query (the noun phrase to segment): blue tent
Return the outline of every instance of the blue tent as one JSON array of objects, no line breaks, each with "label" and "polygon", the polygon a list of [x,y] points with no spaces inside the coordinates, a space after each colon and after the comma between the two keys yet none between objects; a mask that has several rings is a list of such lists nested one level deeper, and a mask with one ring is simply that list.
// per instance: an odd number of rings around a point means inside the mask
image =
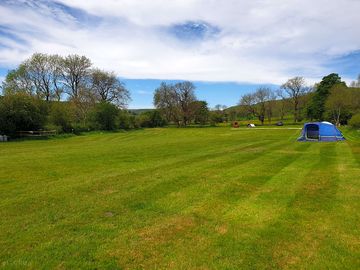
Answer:
[{"label": "blue tent", "polygon": [[311,123],[305,123],[302,132],[301,136],[298,139],[298,141],[329,141],[327,142],[334,141],[341,141],[346,139],[344,137],[338,128],[334,125],[328,122],[313,122]]}]

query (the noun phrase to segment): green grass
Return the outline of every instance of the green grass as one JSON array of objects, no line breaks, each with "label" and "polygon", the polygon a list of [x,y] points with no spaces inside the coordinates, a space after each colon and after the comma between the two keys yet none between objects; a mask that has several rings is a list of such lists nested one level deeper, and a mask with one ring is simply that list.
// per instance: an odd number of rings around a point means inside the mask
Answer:
[{"label": "green grass", "polygon": [[153,129],[119,133],[91,134],[84,136],[38,141],[25,141],[0,144],[0,268],[7,269],[237,269],[360,269],[360,132],[344,131],[348,141],[336,143],[296,143],[300,130],[278,130],[234,129],[223,128]]}]

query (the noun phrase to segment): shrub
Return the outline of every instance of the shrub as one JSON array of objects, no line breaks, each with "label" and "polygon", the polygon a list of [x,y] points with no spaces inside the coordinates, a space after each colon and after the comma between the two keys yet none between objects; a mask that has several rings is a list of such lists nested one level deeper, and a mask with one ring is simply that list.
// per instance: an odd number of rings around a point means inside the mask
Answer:
[{"label": "shrub", "polygon": [[353,115],[349,122],[349,125],[352,127],[356,128],[360,128],[360,113],[357,114],[354,115],[354,117]]},{"label": "shrub", "polygon": [[59,133],[66,132],[70,132],[72,129],[72,123],[71,125],[72,119],[72,113],[71,108],[68,103],[62,102],[56,102],[51,105],[51,107],[49,117],[49,126],[57,127],[55,128]]},{"label": "shrub", "polygon": [[47,113],[47,107],[45,103],[39,100],[34,99],[30,96],[23,94],[11,94],[3,97],[0,101],[0,132],[9,135],[16,135],[16,132],[21,131],[39,130],[43,128],[46,121]]},{"label": "shrub", "polygon": [[126,130],[138,128],[141,126],[140,120],[134,115],[125,110],[123,110],[119,112],[118,119],[118,128]]},{"label": "shrub", "polygon": [[90,118],[91,127],[102,130],[115,130],[117,127],[116,122],[119,112],[119,110],[115,105],[108,102],[101,102],[97,104],[96,103],[95,107],[91,113]]},{"label": "shrub", "polygon": [[165,120],[162,116],[158,110],[153,110],[141,114],[139,117],[140,126],[143,127],[147,127],[151,128],[158,127],[162,127],[166,125],[166,121]]},{"label": "shrub", "polygon": [[216,126],[218,123],[222,123],[224,121],[223,117],[220,113],[216,111],[212,111],[210,114],[210,123],[212,126]]}]

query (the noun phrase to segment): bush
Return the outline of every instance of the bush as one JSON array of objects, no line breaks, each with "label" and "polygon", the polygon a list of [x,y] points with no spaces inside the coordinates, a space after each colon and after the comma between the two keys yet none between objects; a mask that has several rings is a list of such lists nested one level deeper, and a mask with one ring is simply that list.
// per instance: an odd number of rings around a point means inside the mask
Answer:
[{"label": "bush", "polygon": [[140,121],[136,116],[132,114],[127,111],[123,110],[122,112],[121,110],[118,116],[118,126],[121,130],[122,129],[126,130],[139,128],[141,125]]},{"label": "bush", "polygon": [[219,123],[225,122],[224,121],[223,117],[219,112],[213,111],[210,114],[210,123],[212,126],[216,126]]},{"label": "bush", "polygon": [[43,128],[46,121],[47,113],[47,107],[45,103],[41,101],[24,94],[11,94],[3,97],[0,101],[0,132],[9,135],[16,135],[16,132],[21,131],[29,131],[38,130]]},{"label": "bush", "polygon": [[356,128],[360,128],[360,113],[357,114],[354,115],[354,117],[353,115],[349,122],[349,125],[352,127]]},{"label": "bush", "polygon": [[143,127],[147,127],[151,128],[158,127],[162,127],[166,125],[166,121],[165,120],[162,116],[158,110],[153,110],[141,114],[139,117],[140,126]]},{"label": "bush", "polygon": [[91,127],[102,130],[114,130],[117,128],[116,121],[119,113],[119,109],[113,104],[106,102],[101,102],[97,104],[96,103],[95,107],[91,113],[90,118]]},{"label": "bush", "polygon": [[51,105],[51,108],[49,116],[49,127],[52,126],[60,133],[65,132],[70,132],[73,128],[71,123],[72,121],[72,115],[71,108],[68,103],[62,102],[56,102]]}]

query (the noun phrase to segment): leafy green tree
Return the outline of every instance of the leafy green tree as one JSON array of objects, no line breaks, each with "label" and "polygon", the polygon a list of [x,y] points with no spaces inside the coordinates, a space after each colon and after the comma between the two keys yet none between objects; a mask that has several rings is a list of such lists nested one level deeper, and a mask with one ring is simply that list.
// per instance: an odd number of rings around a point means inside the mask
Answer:
[{"label": "leafy green tree", "polygon": [[160,87],[155,90],[154,99],[154,103],[155,107],[161,111],[165,116],[168,122],[172,121],[173,122],[180,126],[181,124],[185,126],[189,124],[193,120],[194,110],[192,105],[196,98],[194,90],[195,90],[195,86],[191,82],[185,81],[186,82],[181,82],[174,85],[171,84],[161,83]]},{"label": "leafy green tree", "polygon": [[130,99],[130,92],[126,89],[124,84],[118,79],[115,73],[111,72],[103,71],[99,69],[93,69],[90,76],[91,84],[91,88],[97,100],[101,101],[105,101],[113,103],[119,107],[122,108],[126,107],[127,104]]},{"label": "leafy green tree", "polygon": [[328,97],[331,89],[334,85],[341,84],[345,86],[347,85],[345,83],[341,81],[341,77],[337,74],[333,73],[329,75],[324,77],[320,83],[316,85],[316,89],[314,93],[313,97],[308,108],[307,114],[310,119],[315,119],[320,121],[324,119],[324,114],[326,110],[325,104]]},{"label": "leafy green tree", "polygon": [[178,83],[174,85],[174,89],[176,94],[177,102],[179,105],[182,123],[185,127],[186,126],[192,121],[194,113],[193,102],[197,101],[196,100],[195,91],[195,86],[192,82],[186,81],[184,82]]},{"label": "leafy green tree", "polygon": [[46,114],[46,107],[41,104],[41,101],[37,100],[30,96],[22,93],[17,93],[15,94],[7,95],[1,98],[0,103],[0,133],[4,133],[8,135],[16,135],[16,132],[21,131],[33,131],[38,130],[43,128],[45,124],[47,115]]},{"label": "leafy green tree", "polygon": [[5,93],[26,93],[29,95],[36,96],[41,99],[45,99],[46,101],[55,100],[60,101],[63,89],[63,85],[60,79],[61,71],[60,64],[61,66],[61,57],[57,55],[51,55],[36,53],[26,60],[16,69],[9,72],[6,77],[3,87]]},{"label": "leafy green tree", "polygon": [[61,64],[61,71],[63,83],[64,83],[65,91],[72,99],[78,99],[79,95],[81,95],[81,91],[88,88],[87,85],[90,73],[90,68],[92,65],[91,60],[84,56],[74,55],[70,55],[62,59]]},{"label": "leafy green tree", "polygon": [[338,126],[340,126],[341,119],[344,123],[348,120],[346,116],[349,116],[349,113],[348,113],[351,108],[352,100],[351,90],[347,88],[344,84],[335,84],[331,89],[328,97],[325,104],[325,107],[332,121]]},{"label": "leafy green tree", "polygon": [[353,116],[352,117],[349,122],[349,125],[354,128],[360,128],[360,113],[358,113]]},{"label": "leafy green tree", "polygon": [[206,101],[195,101],[194,103],[193,101],[194,113],[194,120],[196,124],[205,125],[207,122],[208,124],[209,116],[209,110],[208,105]]},{"label": "leafy green tree", "polygon": [[215,126],[220,123],[223,123],[224,122],[224,118],[222,113],[216,110],[212,110],[214,111],[210,111],[209,117],[210,119],[210,124],[214,126]]},{"label": "leafy green tree", "polygon": [[163,114],[165,118],[168,123],[173,122],[174,122],[178,125],[180,124],[180,120],[181,118],[179,106],[177,96],[173,85],[162,82],[160,86],[155,90],[154,97],[154,104],[157,109]]},{"label": "leafy green tree", "polygon": [[4,95],[11,94],[21,93],[31,95],[29,96],[34,96],[35,94],[35,88],[27,71],[26,65],[22,64],[19,67],[15,69],[8,72],[6,76],[2,86],[3,92]]}]

